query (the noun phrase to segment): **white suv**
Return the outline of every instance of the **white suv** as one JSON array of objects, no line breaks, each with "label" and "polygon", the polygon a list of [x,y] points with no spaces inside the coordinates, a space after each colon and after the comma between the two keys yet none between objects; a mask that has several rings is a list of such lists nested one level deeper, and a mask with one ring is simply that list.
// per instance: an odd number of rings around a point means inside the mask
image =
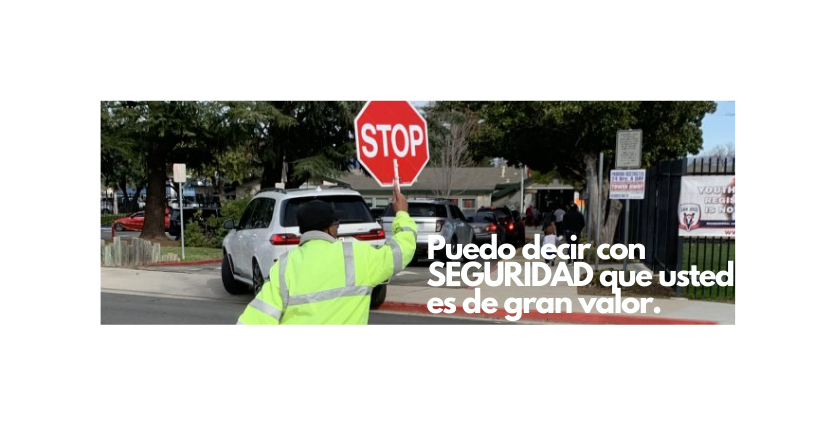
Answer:
[{"label": "white suv", "polygon": [[[467,244],[476,243],[476,235],[470,224],[459,208],[449,200],[439,199],[410,199],[408,201],[408,212],[417,225],[417,245],[413,261],[426,258],[428,254],[428,243],[430,235],[440,235],[444,240],[445,244]],[[391,232],[395,214],[391,203],[382,216],[382,224],[385,232]]]},{"label": "white suv", "polygon": [[[281,255],[297,247],[301,237],[297,223],[297,211],[302,204],[314,200],[320,200],[332,206],[340,223],[338,238],[343,241],[363,241],[378,247],[385,244],[384,230],[374,219],[370,210],[358,192],[343,188],[319,188],[313,189],[285,190],[277,189],[262,190],[250,201],[237,225],[230,220],[224,222],[224,227],[231,230],[223,242],[222,282],[225,288],[230,294],[241,294],[252,291],[257,294],[264,282],[269,279],[269,270]],[[386,291],[386,285],[375,286],[370,305],[375,308],[384,302]]]}]

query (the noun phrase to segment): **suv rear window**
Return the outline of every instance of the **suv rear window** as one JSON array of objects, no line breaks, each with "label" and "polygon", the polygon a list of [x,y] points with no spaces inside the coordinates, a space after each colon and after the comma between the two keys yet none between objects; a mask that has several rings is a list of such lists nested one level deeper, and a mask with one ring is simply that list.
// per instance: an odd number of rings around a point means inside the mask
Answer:
[{"label": "suv rear window", "polygon": [[294,198],[289,200],[285,203],[283,215],[281,221],[282,226],[287,227],[293,227],[298,226],[297,217],[298,209],[304,204],[313,200],[317,200],[325,202],[331,205],[334,209],[337,217],[342,224],[355,223],[366,223],[375,222],[368,207],[361,196],[321,196],[319,197],[310,197]]},{"label": "suv rear window", "polygon": [[[411,217],[438,217],[447,218],[447,211],[444,205],[440,204],[410,202],[408,205],[408,212]],[[383,216],[388,217],[393,217],[395,214],[392,205],[390,204]]]},{"label": "suv rear window", "polygon": [[480,221],[496,222],[497,218],[495,214],[491,212],[479,212],[475,214],[475,218]]}]

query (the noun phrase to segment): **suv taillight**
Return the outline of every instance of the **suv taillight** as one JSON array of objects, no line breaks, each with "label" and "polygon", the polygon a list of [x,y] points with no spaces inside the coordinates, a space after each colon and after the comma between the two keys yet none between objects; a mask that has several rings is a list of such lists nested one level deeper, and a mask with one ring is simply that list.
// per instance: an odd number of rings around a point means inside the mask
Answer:
[{"label": "suv taillight", "polygon": [[441,232],[442,229],[445,223],[445,220],[438,220],[436,224],[436,227],[435,232]]},{"label": "suv taillight", "polygon": [[292,245],[300,243],[300,236],[293,234],[273,234],[270,238],[270,243],[273,245]]},{"label": "suv taillight", "polygon": [[513,231],[514,229],[514,224],[512,223],[510,223],[508,227],[510,231]]},{"label": "suv taillight", "polygon": [[385,234],[383,229],[377,229],[371,231],[367,233],[354,235],[354,238],[361,241],[378,240],[385,238]]},{"label": "suv taillight", "polygon": [[491,224],[486,227],[486,231],[490,232],[494,232],[497,230],[497,226],[495,224]]}]

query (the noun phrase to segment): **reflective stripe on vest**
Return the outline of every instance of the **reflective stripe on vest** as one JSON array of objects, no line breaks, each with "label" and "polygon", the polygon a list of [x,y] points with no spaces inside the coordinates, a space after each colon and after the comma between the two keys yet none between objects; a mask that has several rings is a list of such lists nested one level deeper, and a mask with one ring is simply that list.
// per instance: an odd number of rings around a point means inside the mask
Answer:
[{"label": "reflective stripe on vest", "polygon": [[249,306],[263,313],[272,317],[278,321],[281,319],[282,314],[281,310],[259,299],[255,298],[250,302]]},{"label": "reflective stripe on vest", "polygon": [[411,227],[403,226],[402,225],[399,232],[405,230],[412,232],[416,239],[416,243],[417,241],[418,234],[416,230]]},{"label": "reflective stripe on vest", "polygon": [[403,269],[403,258],[401,250],[398,244],[395,240],[389,239],[391,240],[387,240],[386,245],[390,247],[392,251],[393,255],[393,261],[394,263],[393,272],[392,276],[398,273]]},{"label": "reflective stripe on vest", "polygon": [[334,299],[347,296],[363,296],[371,294],[373,290],[373,288],[369,286],[354,286],[350,287],[338,288],[297,296],[291,296],[288,305],[298,305],[323,301]]},{"label": "reflective stripe on vest", "polygon": [[288,253],[286,252],[280,257],[279,272],[280,292],[280,296],[283,302],[283,306],[287,309],[287,302],[289,298],[289,293],[285,277],[286,268],[287,264]]},{"label": "reflective stripe on vest", "polygon": [[[286,307],[293,305],[298,305],[319,302],[349,296],[363,296],[370,295],[374,288],[370,286],[356,286],[356,282],[353,243],[349,242],[343,242],[343,250],[345,270],[345,287],[332,289],[301,295],[289,296],[285,275],[286,271],[287,255],[283,256],[280,261],[279,279],[280,279],[281,296]],[[398,247],[398,255],[400,259],[400,252]]]},{"label": "reflective stripe on vest", "polygon": [[345,287],[353,287],[356,285],[355,274],[354,256],[353,249],[353,243],[349,242],[344,242],[343,245],[344,254],[345,270]]}]

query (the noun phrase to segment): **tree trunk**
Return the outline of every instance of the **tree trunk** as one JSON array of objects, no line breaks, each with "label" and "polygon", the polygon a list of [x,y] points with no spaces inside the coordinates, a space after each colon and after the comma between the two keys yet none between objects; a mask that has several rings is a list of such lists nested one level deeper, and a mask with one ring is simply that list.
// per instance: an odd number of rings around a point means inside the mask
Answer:
[{"label": "tree trunk", "polygon": [[282,166],[283,165],[271,163],[265,164],[261,180],[261,188],[274,188],[276,183],[281,182],[282,172]]},{"label": "tree trunk", "polygon": [[135,193],[133,197],[131,199],[130,210],[132,213],[138,211],[139,211],[138,201],[140,197],[140,194],[143,189],[145,189],[145,185],[138,185],[135,189]]},{"label": "tree trunk", "polygon": [[[622,203],[618,200],[609,200],[609,211],[606,218],[606,222],[602,229],[601,244],[612,244],[614,239],[616,229],[620,213],[623,207]],[[609,180],[605,179],[603,183],[603,200],[607,200],[609,193]]]},{"label": "tree trunk", "polygon": [[148,158],[148,182],[144,223],[142,232],[140,238],[148,240],[169,241],[165,233],[165,219],[166,201],[165,197],[167,176],[166,169],[166,157],[165,146],[170,145],[164,140],[151,142],[150,151]]},{"label": "tree trunk", "polygon": [[127,183],[127,179],[121,178],[117,184],[123,195],[122,200],[124,204],[124,213],[131,213],[129,199],[127,189],[128,188]]},{"label": "tree trunk", "polygon": [[589,201],[587,215],[587,227],[593,235],[593,242],[597,231],[597,219],[599,199],[599,190],[596,173],[596,168],[597,162],[594,156],[588,154],[584,156],[584,162],[586,170],[589,196]]},{"label": "tree trunk", "polygon": [[[282,182],[282,179],[285,153],[280,141],[281,135],[278,128],[274,126],[270,126],[268,133],[270,142],[269,144],[271,151],[270,155],[265,155],[265,159],[264,166],[261,178],[261,188],[274,188],[276,183]],[[291,176],[289,169],[286,174],[289,180]],[[285,182],[286,190],[289,186],[289,182]],[[274,151],[275,156],[271,155]]]},{"label": "tree trunk", "polygon": [[209,202],[211,203],[213,199],[215,194],[217,194],[221,203],[226,201],[226,197],[223,183],[221,182],[220,171],[216,169],[215,174],[216,178],[213,176],[211,179],[213,191],[214,192],[211,197]]}]

